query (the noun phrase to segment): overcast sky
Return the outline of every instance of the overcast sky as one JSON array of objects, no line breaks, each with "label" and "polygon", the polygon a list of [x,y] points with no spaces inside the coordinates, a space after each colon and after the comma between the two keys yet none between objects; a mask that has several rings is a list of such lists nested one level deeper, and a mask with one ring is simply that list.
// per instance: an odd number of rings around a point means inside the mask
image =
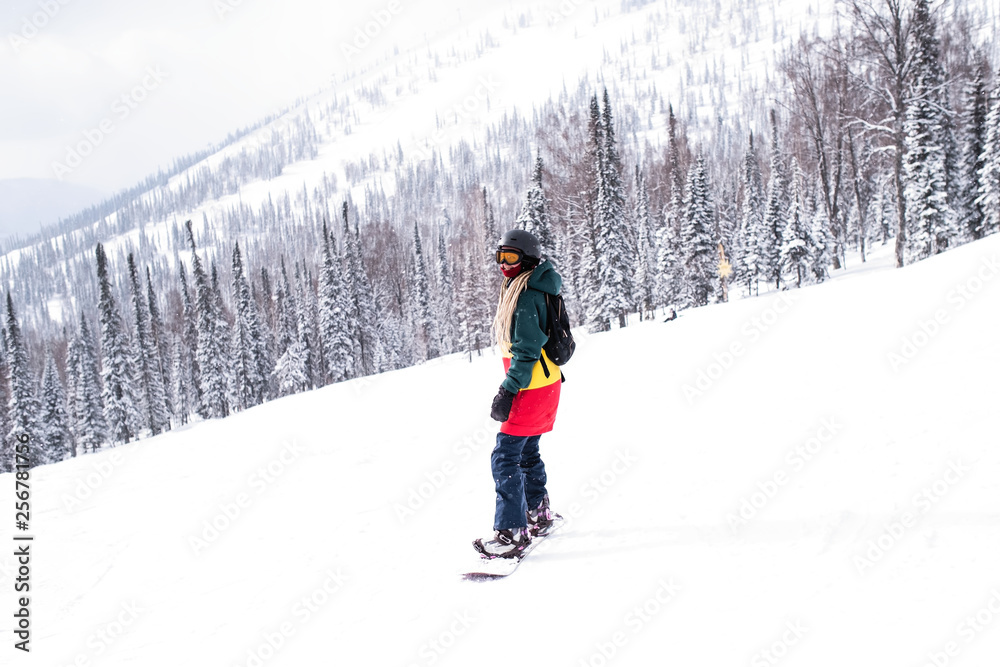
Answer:
[{"label": "overcast sky", "polygon": [[[0,179],[23,178],[60,179],[65,183],[96,188],[107,194],[131,186],[175,157],[196,151],[324,86],[349,69],[378,58],[396,46],[411,46],[459,24],[461,0],[354,0],[350,2],[309,0],[40,0],[5,0],[0,11],[0,91]],[[370,43],[355,51],[359,28],[371,34]]]}]

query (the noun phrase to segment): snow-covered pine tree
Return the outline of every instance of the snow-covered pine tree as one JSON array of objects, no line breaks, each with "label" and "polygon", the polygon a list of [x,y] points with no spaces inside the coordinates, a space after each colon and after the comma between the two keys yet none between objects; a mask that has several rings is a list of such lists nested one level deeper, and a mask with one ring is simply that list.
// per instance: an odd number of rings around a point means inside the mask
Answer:
[{"label": "snow-covered pine tree", "polygon": [[190,357],[188,349],[184,344],[182,335],[178,335],[174,339],[171,357],[173,386],[172,390],[173,398],[173,418],[175,423],[183,425],[188,423],[190,416],[194,410],[194,396],[191,390],[192,385],[190,379]]},{"label": "snow-covered pine tree", "polygon": [[987,84],[989,69],[989,62],[981,53],[977,53],[971,78],[964,90],[965,97],[964,128],[957,179],[957,199],[955,207],[958,213],[958,222],[959,232],[969,239],[975,240],[981,238],[985,216],[983,209],[978,200],[979,196],[978,178],[983,167],[987,130],[986,122],[989,102]]},{"label": "snow-covered pine tree", "polygon": [[232,331],[230,358],[232,362],[234,387],[236,403],[233,408],[241,410],[260,404],[265,400],[266,375],[269,371],[264,364],[264,343],[261,332],[260,318],[246,277],[239,243],[237,242],[233,250],[232,284],[235,313]]},{"label": "snow-covered pine tree", "polygon": [[515,222],[516,227],[532,233],[539,241],[543,257],[558,262],[555,252],[548,202],[544,192],[542,181],[544,164],[539,151],[537,155],[531,181],[520,212]]},{"label": "snow-covered pine tree", "polygon": [[609,321],[604,317],[605,311],[598,267],[599,263],[596,245],[597,228],[596,213],[587,201],[585,216],[581,232],[579,265],[580,269],[581,300],[584,312],[584,321],[589,323],[589,331],[594,332],[608,331],[610,327]]},{"label": "snow-covered pine tree", "polygon": [[667,164],[669,171],[670,193],[667,200],[669,204],[668,212],[663,221],[668,223],[672,216],[675,223],[675,230],[679,229],[679,221],[682,216],[682,204],[684,189],[684,181],[685,169],[682,163],[680,143],[683,131],[679,126],[673,110],[670,104],[668,115],[668,124]]},{"label": "snow-covered pine tree", "polygon": [[192,255],[192,268],[194,279],[194,316],[197,333],[196,358],[200,384],[200,404],[197,408],[198,413],[203,419],[224,417],[228,413],[227,404],[227,384],[224,365],[224,356],[219,354],[220,341],[216,341],[216,325],[219,319],[215,306],[215,296],[210,277],[205,270],[198,254],[190,219],[186,222],[187,238]]},{"label": "snow-covered pine tree", "polygon": [[656,260],[655,256],[656,246],[649,208],[649,195],[644,174],[637,165],[636,170],[636,200],[634,217],[637,237],[637,246],[633,271],[634,287],[640,319],[652,316],[655,305],[655,296]]},{"label": "snow-covered pine tree", "polygon": [[683,284],[680,235],[679,226],[680,218],[676,221],[671,220],[669,212],[664,215],[668,217],[667,222],[659,229],[656,239],[656,300],[659,305],[676,307],[680,298],[681,288]]},{"label": "snow-covered pine tree", "polygon": [[330,366],[333,355],[331,345],[335,323],[333,316],[336,292],[335,285],[333,259],[330,249],[330,240],[327,220],[324,216],[322,223],[320,264],[317,268],[318,273],[317,292],[317,335],[319,343],[318,357],[322,375],[321,386],[334,382]]},{"label": "snow-covered pine tree", "polygon": [[68,365],[67,374],[74,378],[72,404],[72,428],[75,436],[77,455],[95,451],[107,440],[107,426],[104,414],[103,400],[94,342],[85,316],[81,312],[79,329],[70,344],[67,355]]},{"label": "snow-covered pine tree", "polygon": [[358,377],[364,374],[366,355],[370,354],[370,350],[366,350],[366,343],[362,323],[362,313],[358,280],[362,264],[358,240],[351,231],[349,223],[349,206],[345,200],[342,204],[342,242],[340,267],[341,271],[340,277],[343,293],[341,303],[349,337],[351,342],[352,366],[348,372],[349,377]]},{"label": "snow-covered pine tree", "polygon": [[459,334],[458,345],[460,350],[467,352],[471,363],[474,351],[481,355],[481,350],[477,345],[478,341],[476,335],[478,324],[476,317],[477,286],[474,278],[479,272],[474,264],[470,253],[464,253],[462,257],[462,268],[457,295],[455,312],[457,329]]},{"label": "snow-covered pine tree", "polygon": [[[279,356],[274,372],[279,395],[284,396],[304,391],[308,385],[308,374],[306,364],[306,351],[299,336],[298,317],[298,309],[288,276],[283,258],[281,264],[281,279],[277,293],[278,343]],[[353,357],[348,365],[348,373],[353,367]]]},{"label": "snow-covered pine tree", "polygon": [[486,194],[484,189],[483,194],[484,200],[482,217],[473,229],[470,242],[466,247],[467,260],[471,263],[471,270],[467,266],[463,271],[462,280],[468,282],[469,293],[466,307],[470,330],[470,343],[473,349],[480,351],[489,348],[492,342],[489,334],[493,315],[492,309],[496,301],[499,288],[497,284],[500,277],[494,251],[499,241],[492,218],[492,210],[485,198]]},{"label": "snow-covered pine tree", "polygon": [[[730,271],[724,279],[718,275],[719,266],[716,267],[717,276],[715,296],[717,302],[724,302],[729,300],[730,287],[732,280],[732,262],[734,242],[738,234],[742,219],[742,213],[739,201],[739,193],[742,187],[742,181],[737,172],[733,174],[723,174],[722,182],[715,185],[716,194],[714,197],[717,223],[716,227],[717,249],[722,246],[723,255],[730,266]],[[721,255],[718,259],[723,260]]]},{"label": "snow-covered pine tree", "polygon": [[390,366],[390,352],[387,344],[385,328],[385,320],[381,328],[380,334],[375,340],[372,356],[373,373],[377,375],[394,369]]},{"label": "snow-covered pine tree", "polygon": [[681,161],[679,127],[671,105],[670,104],[668,118],[667,165],[669,169],[669,195],[663,208],[660,222],[657,226],[655,238],[655,257],[656,267],[654,287],[656,305],[677,307],[683,282],[680,241],[684,204],[684,167]]},{"label": "snow-covered pine tree", "polygon": [[[78,381],[77,373],[79,368],[79,351],[76,346],[76,334],[70,335],[64,326],[63,337],[66,341],[65,373],[66,381],[64,387],[66,406],[67,426],[70,432],[70,440],[72,449],[71,456],[79,455],[80,449],[76,441],[76,425]],[[0,389],[0,399],[6,393]],[[2,368],[2,360],[0,360],[0,368]]]},{"label": "snow-covered pine tree", "polygon": [[233,393],[232,368],[229,357],[231,334],[223,303],[222,291],[216,264],[213,260],[211,271],[211,298],[213,325],[212,353],[218,361],[216,367],[221,379],[220,383],[221,395],[215,408],[220,417],[224,417],[230,414]]},{"label": "snow-covered pine tree", "polygon": [[350,251],[353,258],[353,279],[358,310],[359,337],[361,348],[359,374],[364,376],[379,372],[375,359],[375,349],[379,346],[380,333],[379,328],[381,308],[378,302],[372,280],[365,262],[363,248],[358,219],[355,217],[355,224],[350,241]]},{"label": "snow-covered pine tree", "polygon": [[782,243],[782,231],[787,225],[786,216],[788,209],[787,181],[781,148],[778,138],[778,128],[776,114],[773,108],[770,113],[770,120],[772,137],[771,146],[770,175],[768,181],[768,193],[761,232],[757,237],[757,248],[758,266],[762,278],[774,284],[776,289],[780,289],[782,264],[780,254]]},{"label": "snow-covered pine tree", "polygon": [[413,261],[414,273],[410,290],[415,321],[420,337],[423,341],[426,352],[424,358],[431,359],[441,356],[437,344],[436,324],[430,308],[431,298],[428,282],[427,274],[418,226],[415,221],[413,239]]},{"label": "snow-covered pine tree", "polygon": [[150,269],[147,265],[146,270],[147,302],[149,314],[150,331],[156,355],[156,363],[161,377],[164,390],[167,415],[173,414],[173,407],[172,386],[169,359],[170,355],[169,341],[167,339],[167,333],[164,327],[152,281]]},{"label": "snow-covered pine tree", "polygon": [[48,462],[44,454],[47,446],[38,427],[39,405],[31,375],[27,350],[14,308],[11,292],[7,291],[6,336],[8,383],[9,390],[8,415],[11,430],[4,436],[4,455],[3,464],[6,470],[14,470],[14,444],[19,436],[26,436],[32,439],[31,451],[36,453],[29,462],[32,467]]},{"label": "snow-covered pine tree", "polygon": [[248,272],[248,278],[253,299],[256,304],[261,321],[261,343],[263,351],[262,372],[264,379],[263,400],[270,400],[277,396],[276,385],[273,372],[277,356],[275,306],[275,301],[266,267],[262,266],[260,273],[260,284],[253,282]]},{"label": "snow-covered pine tree", "polygon": [[1000,76],[998,76],[986,120],[986,139],[982,155],[982,166],[978,175],[978,189],[979,195],[976,202],[982,209],[984,217],[980,237],[1000,232]]},{"label": "snow-covered pine tree", "polygon": [[320,270],[319,305],[320,337],[324,362],[326,370],[326,382],[331,383],[339,382],[349,378],[352,363],[351,350],[352,342],[344,312],[346,307],[343,302],[345,296],[332,239],[324,221],[323,230],[323,242],[322,265]]},{"label": "snow-covered pine tree", "polygon": [[108,430],[108,437],[114,443],[127,443],[137,435],[139,420],[132,364],[129,352],[129,343],[125,336],[124,328],[112,290],[108,268],[108,260],[102,244],[98,244],[96,249],[97,269],[100,291],[101,354],[102,358],[101,369],[104,412]]},{"label": "snow-covered pine tree", "polygon": [[[266,324],[265,317],[260,308],[254,285],[250,281],[249,272],[247,278],[250,289],[250,304],[249,309],[251,314],[248,318],[250,322],[251,339],[256,347],[255,357],[258,368],[257,373],[261,385],[259,390],[260,404],[269,400],[273,397],[273,388],[271,381],[274,364],[272,333]],[[256,336],[253,332],[253,321],[256,317]]]},{"label": "snow-covered pine tree", "polygon": [[137,407],[140,411],[140,427],[149,429],[153,436],[170,429],[170,424],[162,375],[160,371],[159,353],[152,335],[148,305],[148,299],[144,297],[139,281],[134,255],[130,252],[127,257],[135,328],[134,344],[132,347],[134,376],[138,384],[136,389],[139,397]]},{"label": "snow-covered pine tree", "polygon": [[317,386],[318,379],[316,372],[319,366],[315,350],[312,312],[315,308],[314,301],[315,297],[308,274],[305,270],[301,269],[297,262],[295,272],[298,295],[296,302],[296,330],[305,355],[304,369],[308,382],[303,390],[308,390]]},{"label": "snow-covered pine tree", "polygon": [[497,281],[497,270],[495,269],[489,273],[477,272],[473,279],[477,296],[477,300],[473,303],[474,343],[477,349],[489,349],[492,344],[490,332],[494,313],[493,309],[497,301],[499,289]]},{"label": "snow-covered pine tree", "polygon": [[300,339],[294,339],[277,361],[274,373],[277,379],[278,391],[281,396],[291,395],[305,390],[309,383],[309,379],[306,370],[306,352]]},{"label": "snow-covered pine tree", "polygon": [[804,280],[808,278],[809,266],[809,237],[806,221],[804,185],[804,176],[797,161],[793,159],[791,171],[792,178],[791,187],[791,203],[785,219],[785,225],[782,232],[781,263],[783,272],[794,277],[796,287],[801,287]]},{"label": "snow-covered pine tree", "polygon": [[487,269],[491,268],[492,256],[500,236],[495,220],[493,207],[488,199],[486,186],[482,190],[482,238],[485,250],[487,254],[484,258]]},{"label": "snow-covered pine tree", "polygon": [[682,240],[684,275],[684,298],[687,306],[705,306],[714,292],[717,245],[714,239],[715,220],[714,211],[707,174],[707,164],[704,156],[701,152],[691,166],[688,177],[688,191],[685,201],[685,214],[682,231]]},{"label": "snow-covered pine tree", "polygon": [[42,380],[41,392],[40,419],[43,429],[44,458],[46,463],[53,463],[73,457],[74,448],[67,411],[66,394],[51,351],[47,354]]},{"label": "snow-covered pine tree", "polygon": [[[577,200],[572,202],[564,213],[565,219],[564,233],[555,236],[560,246],[560,254],[564,262],[562,266],[557,267],[563,280],[562,293],[565,300],[570,304],[568,308],[572,313],[571,317],[575,315],[574,324],[581,324],[585,322],[585,303],[583,283],[585,267],[582,262],[584,217],[581,211],[585,198],[582,194]],[[483,279],[488,286],[486,296],[491,305],[497,296],[490,279],[497,274],[493,264],[484,274]]]},{"label": "snow-covered pine tree", "polygon": [[269,273],[266,266],[262,266],[260,270],[260,292],[258,302],[263,319],[264,330],[272,333],[272,339],[278,330],[276,310],[276,300]]},{"label": "snow-covered pine tree", "polygon": [[578,290],[585,314],[584,319],[592,332],[606,331],[610,329],[610,322],[603,316],[606,311],[603,301],[604,293],[602,286],[599,253],[597,249],[597,239],[602,233],[599,205],[604,196],[602,192],[605,157],[605,144],[603,123],[597,95],[593,94],[590,103],[587,133],[588,137],[585,159],[587,175],[587,189],[583,197],[583,210],[579,220],[577,236],[579,240],[578,258],[573,264],[579,268]]},{"label": "snow-covered pine tree", "polygon": [[174,415],[181,424],[186,424],[190,415],[196,413],[203,416],[202,409],[201,376],[197,353],[198,345],[197,314],[188,284],[185,266],[179,261],[179,270],[182,304],[181,330],[174,349],[173,364],[175,411]]},{"label": "snow-covered pine tree", "polygon": [[571,301],[575,300],[574,283],[570,276],[572,274],[570,258],[573,253],[571,246],[573,237],[565,225],[560,233],[554,233],[552,243],[553,247],[552,260],[563,279],[561,290],[561,294],[565,300]]},{"label": "snow-covered pine tree", "polygon": [[952,216],[949,205],[949,178],[946,152],[951,120],[945,90],[945,78],[941,62],[939,45],[927,0],[916,0],[913,16],[913,63],[904,125],[906,152],[904,158],[906,181],[904,190],[908,220],[908,260],[915,261],[946,250],[954,234],[951,224]]},{"label": "snow-covered pine tree", "polygon": [[829,275],[829,270],[835,242],[831,235],[825,207],[817,205],[813,207],[813,214],[809,232],[810,245],[811,249],[810,256],[810,267],[813,280],[818,283],[826,280]]},{"label": "snow-covered pine tree", "polygon": [[441,227],[438,234],[437,263],[437,273],[438,291],[436,301],[437,308],[435,316],[440,325],[438,329],[442,353],[447,354],[455,351],[455,343],[453,334],[456,317],[454,309],[456,296],[449,264],[448,246],[445,240],[445,227]]},{"label": "snow-covered pine tree", "polygon": [[621,160],[618,151],[609,96],[605,87],[600,123],[602,128],[601,137],[603,141],[602,159],[598,164],[597,210],[598,232],[595,245],[600,283],[602,317],[610,329],[610,322],[617,320],[620,327],[624,327],[626,313],[633,307],[632,274],[635,253],[631,241],[622,174]]},{"label": "snow-covered pine tree", "polygon": [[414,331],[405,313],[401,313],[388,305],[382,312],[381,319],[381,334],[379,338],[384,347],[385,367],[388,371],[410,366],[414,363]]},{"label": "snow-covered pine tree", "polygon": [[496,298],[498,289],[489,278],[497,275],[497,266],[495,260],[495,253],[500,237],[496,224],[492,205],[488,200],[486,187],[482,191],[482,210],[480,224],[478,228],[478,240],[482,244],[472,243],[477,256],[472,259],[477,273],[475,280],[479,310],[477,319],[482,346],[487,347],[491,344],[489,338],[489,330],[492,320],[490,310]]},{"label": "snow-covered pine tree", "polygon": [[758,292],[758,280],[762,277],[762,261],[759,254],[760,238],[763,234],[764,224],[764,197],[761,172],[751,133],[747,150],[744,155],[743,166],[743,176],[744,182],[741,226],[736,236],[733,251],[735,270],[735,281],[746,284],[749,296]]},{"label": "snow-covered pine tree", "polygon": [[885,245],[890,237],[890,229],[892,222],[892,212],[893,208],[888,188],[892,186],[884,176],[877,182],[872,184],[873,194],[871,208],[872,225],[882,245]]}]

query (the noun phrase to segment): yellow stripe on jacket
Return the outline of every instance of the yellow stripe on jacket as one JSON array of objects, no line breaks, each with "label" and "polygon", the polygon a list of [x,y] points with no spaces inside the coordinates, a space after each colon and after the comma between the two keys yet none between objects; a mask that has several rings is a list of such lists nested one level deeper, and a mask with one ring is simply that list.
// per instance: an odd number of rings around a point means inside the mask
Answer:
[{"label": "yellow stripe on jacket", "polygon": [[[550,360],[542,348],[541,353],[545,363],[543,364],[541,359],[535,363],[532,369],[532,375],[529,384],[521,389],[521,391],[543,387],[561,381],[562,376],[559,367]],[[509,353],[504,355],[504,363],[505,371],[509,369],[510,361],[512,357]],[[546,366],[550,374],[546,377],[545,370]]]}]

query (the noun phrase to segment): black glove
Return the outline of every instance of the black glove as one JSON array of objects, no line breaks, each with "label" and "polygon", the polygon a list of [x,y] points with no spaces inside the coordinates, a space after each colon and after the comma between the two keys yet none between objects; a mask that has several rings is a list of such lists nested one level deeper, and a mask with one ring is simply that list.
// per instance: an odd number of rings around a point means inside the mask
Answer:
[{"label": "black glove", "polygon": [[491,418],[499,422],[504,422],[508,420],[515,394],[510,392],[505,388],[502,385],[492,403]]}]

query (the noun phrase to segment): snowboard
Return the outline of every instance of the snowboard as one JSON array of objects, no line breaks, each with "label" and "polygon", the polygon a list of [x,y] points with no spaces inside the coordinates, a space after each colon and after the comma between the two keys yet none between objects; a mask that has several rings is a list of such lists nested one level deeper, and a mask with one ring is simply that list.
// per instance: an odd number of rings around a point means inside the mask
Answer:
[{"label": "snowboard", "polygon": [[545,533],[535,536],[521,554],[515,557],[508,558],[496,557],[492,558],[480,555],[479,562],[475,568],[463,574],[463,579],[470,581],[487,581],[506,577],[513,573],[527,556],[564,524],[565,520],[562,516],[556,515],[551,525]]}]

